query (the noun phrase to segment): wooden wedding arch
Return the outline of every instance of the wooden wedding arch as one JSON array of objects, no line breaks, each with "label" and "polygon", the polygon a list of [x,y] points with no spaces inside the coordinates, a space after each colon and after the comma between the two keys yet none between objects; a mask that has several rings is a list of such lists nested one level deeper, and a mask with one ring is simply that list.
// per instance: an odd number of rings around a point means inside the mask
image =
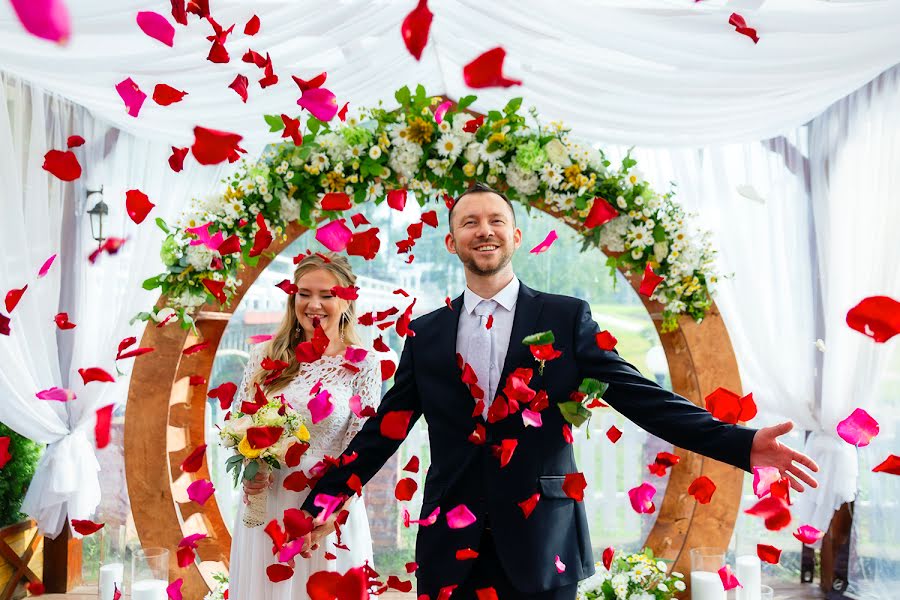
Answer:
[{"label": "wooden wedding arch", "polygon": [[[203,506],[188,500],[186,490],[191,481],[211,477],[206,464],[195,474],[181,473],[179,466],[188,453],[200,444],[216,442],[205,438],[206,385],[189,386],[190,375],[200,375],[209,381],[218,346],[233,311],[271,259],[262,256],[256,266],[241,265],[241,285],[228,308],[210,305],[202,306],[195,320],[203,341],[209,344],[201,351],[184,357],[181,350],[202,341],[190,332],[174,326],[158,327],[150,321],[139,345],[155,347],[155,352],[136,358],[130,384],[125,425],[125,457],[127,484],[134,521],[142,545],[171,548],[170,574],[184,579],[183,592],[187,598],[200,598],[214,585],[212,574],[228,566],[231,537],[213,495]],[[689,548],[701,546],[727,547],[739,509],[743,477],[741,470],[684,450],[676,449],[682,460],[673,467],[657,519],[645,542],[658,557],[675,562],[675,571],[689,572]],[[673,390],[701,406],[704,397],[720,386],[740,393],[741,385],[735,356],[723,319],[714,304],[701,324],[683,315],[675,332],[661,333],[662,305],[640,296],[656,327],[667,358]],[[209,536],[198,544],[199,563],[180,570],[173,551],[185,535],[201,532]],[[713,501],[703,506],[686,492],[691,482],[703,474],[718,485]],[[294,223],[270,248],[276,256],[308,229]],[[640,285],[640,275],[628,278],[636,292]],[[562,218],[547,206],[536,206],[553,217]],[[158,299],[157,310],[165,305],[165,297]]]}]

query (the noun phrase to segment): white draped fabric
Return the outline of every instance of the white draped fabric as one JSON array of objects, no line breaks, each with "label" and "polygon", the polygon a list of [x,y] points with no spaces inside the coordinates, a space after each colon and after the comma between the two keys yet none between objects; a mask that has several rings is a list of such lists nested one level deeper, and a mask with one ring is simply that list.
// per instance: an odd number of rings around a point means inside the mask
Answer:
[{"label": "white draped fabric", "polygon": [[[142,280],[162,270],[158,254],[162,233],[151,221],[158,215],[171,221],[191,195],[209,193],[219,181],[221,170],[194,168],[176,176],[165,162],[169,149],[162,144],[137,139],[93,118],[86,110],[32,86],[2,75],[0,89],[0,178],[4,183],[0,232],[4,250],[0,266],[0,291],[29,285],[20,303],[12,312],[12,335],[0,337],[0,419],[21,434],[47,445],[24,503],[22,510],[37,520],[42,530],[52,537],[61,531],[66,518],[90,518],[100,499],[97,462],[94,453],[95,409],[110,404],[125,404],[128,376],[117,377],[116,383],[83,383],[76,369],[99,366],[115,376],[114,360],[119,339],[140,334],[143,323],[128,326],[129,317],[154,305],[156,295],[141,288]],[[92,266],[86,258],[95,247],[88,221],[85,188],[102,186],[110,212],[103,227],[108,234],[129,238],[116,256],[103,255]],[[80,181],[63,183],[42,170],[43,154],[50,148],[65,149],[68,135],[80,134],[89,142],[75,151],[85,171]],[[126,189],[142,189],[157,206],[142,226],[132,223],[123,207]],[[35,399],[35,392],[55,386],[71,389],[78,399],[65,403]],[[58,332],[52,317],[65,311],[77,328]],[[59,254],[47,277],[37,280],[38,268],[51,254]],[[123,370],[130,373],[131,361],[124,361]]]},{"label": "white draped fabric", "polygon": [[[474,90],[480,97],[475,109],[501,106],[508,98],[521,95],[547,120],[561,119],[583,138],[609,143],[666,146],[692,146],[769,138],[797,127],[897,62],[900,52],[900,4],[891,0],[742,2],[663,0],[577,0],[560,6],[540,0],[488,3],[477,0],[443,0],[429,4],[434,16],[429,43],[419,63],[408,54],[400,36],[400,23],[415,4],[412,0],[276,2],[257,3],[213,2],[212,13],[221,26],[237,25],[226,43],[232,62],[218,65],[208,61],[210,26],[190,14],[188,28],[177,26],[174,49],[145,36],[134,23],[137,10],[154,10],[168,15],[168,3],[130,0],[114,3],[85,0],[68,3],[73,16],[73,36],[68,46],[58,47],[25,34],[7,3],[0,3],[0,68],[64,95],[133,134],[181,146],[189,144],[195,124],[244,134],[250,151],[274,139],[260,115],[300,112],[295,102],[300,94],[289,75],[306,78],[327,70],[329,87],[352,106],[372,106],[406,84],[423,83],[429,92],[458,98],[472,92],[462,81],[462,66],[492,47],[503,46],[508,52],[506,74],[525,83],[519,88]],[[161,108],[148,98],[138,118],[128,116],[114,86],[129,76],[150,96],[156,83],[166,83],[190,93],[180,104]],[[263,73],[239,59],[248,48],[271,55],[280,83],[262,91],[256,83]],[[727,24],[731,11],[739,11],[761,36],[757,45]],[[250,99],[245,105],[228,86],[238,72],[250,77]],[[262,20],[262,30],[253,37],[243,35],[243,25],[255,11]]]}]

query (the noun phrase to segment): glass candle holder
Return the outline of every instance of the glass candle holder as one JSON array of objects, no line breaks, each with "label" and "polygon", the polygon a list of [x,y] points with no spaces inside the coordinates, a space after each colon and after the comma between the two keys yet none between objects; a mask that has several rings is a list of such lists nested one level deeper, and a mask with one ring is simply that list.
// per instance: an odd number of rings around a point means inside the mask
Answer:
[{"label": "glass candle holder", "polygon": [[132,557],[131,588],[131,600],[167,600],[166,589],[168,585],[169,551],[163,548],[135,549]]},{"label": "glass candle holder", "polygon": [[691,600],[726,600],[727,595],[718,572],[725,564],[725,549],[710,547],[701,547],[690,550],[691,566]]},{"label": "glass candle holder", "polygon": [[735,595],[736,600],[761,600],[761,585],[762,563],[758,556],[757,549],[758,537],[740,532],[736,535],[735,554],[735,574],[742,587],[736,588]]},{"label": "glass candle holder", "polygon": [[116,591],[123,592],[125,556],[125,528],[121,525],[108,523],[98,532],[99,540],[98,600],[114,600]]}]

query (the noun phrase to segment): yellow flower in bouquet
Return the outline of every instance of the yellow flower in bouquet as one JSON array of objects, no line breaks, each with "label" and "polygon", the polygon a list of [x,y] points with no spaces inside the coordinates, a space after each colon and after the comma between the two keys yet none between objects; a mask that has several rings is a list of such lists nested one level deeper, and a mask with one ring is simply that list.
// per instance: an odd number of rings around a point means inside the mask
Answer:
[{"label": "yellow flower in bouquet", "polygon": [[250,459],[254,459],[258,458],[264,449],[253,449],[250,444],[246,433],[238,444],[238,450],[245,458]]},{"label": "yellow flower in bouquet", "polygon": [[301,424],[299,428],[293,433],[295,437],[302,442],[308,443],[310,439],[310,433],[305,424]]}]

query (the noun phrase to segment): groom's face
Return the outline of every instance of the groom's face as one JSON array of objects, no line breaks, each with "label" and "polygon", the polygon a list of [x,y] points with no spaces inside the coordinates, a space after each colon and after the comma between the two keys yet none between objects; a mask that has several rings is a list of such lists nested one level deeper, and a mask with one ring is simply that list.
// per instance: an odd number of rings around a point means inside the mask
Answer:
[{"label": "groom's face", "polygon": [[511,207],[498,195],[490,192],[473,192],[463,196],[454,208],[451,223],[451,231],[446,237],[445,241],[448,251],[457,255],[467,270],[477,275],[488,276],[500,272],[509,264],[516,249],[521,245],[522,233],[515,225]]}]

